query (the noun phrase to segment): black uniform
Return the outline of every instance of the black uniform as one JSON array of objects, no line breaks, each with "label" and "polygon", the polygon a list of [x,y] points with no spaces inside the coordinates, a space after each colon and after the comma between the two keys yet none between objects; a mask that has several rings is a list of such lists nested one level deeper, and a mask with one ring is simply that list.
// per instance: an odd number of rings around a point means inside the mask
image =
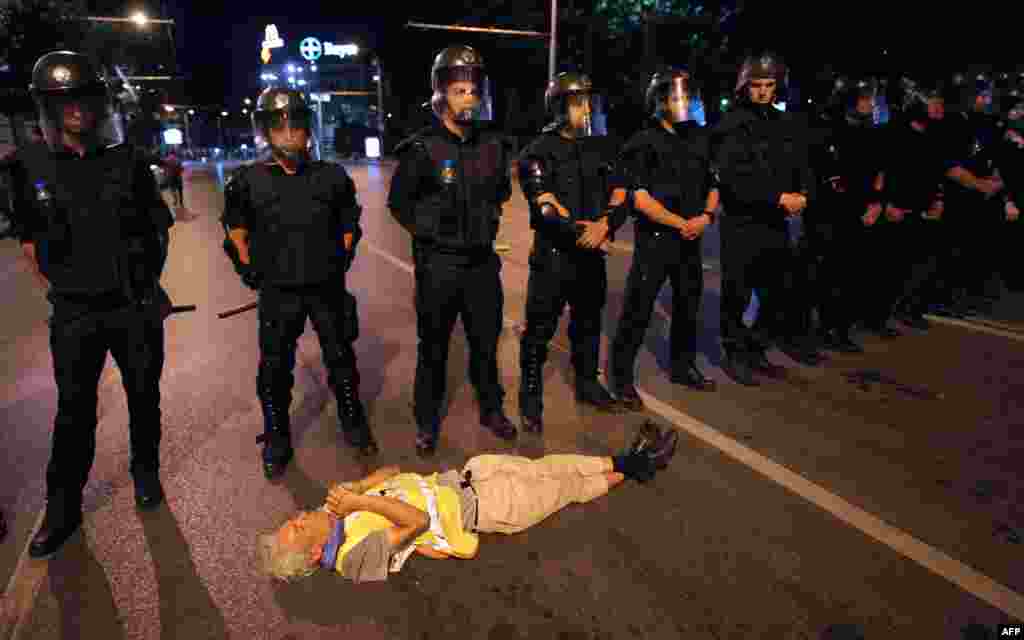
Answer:
[{"label": "black uniform", "polygon": [[413,235],[412,247],[415,264],[418,355],[415,382],[415,417],[421,435],[435,444],[440,428],[440,413],[446,390],[449,343],[456,318],[461,315],[470,348],[469,378],[476,388],[482,418],[503,413],[504,392],[498,372],[497,345],[503,322],[503,292],[500,278],[501,262],[493,247],[499,225],[502,204],[510,198],[509,152],[502,136],[476,127],[468,127],[465,141],[438,122],[416,133],[395,148],[401,160],[391,182],[388,205],[394,218]]},{"label": "black uniform", "polygon": [[342,236],[351,233],[356,241],[361,234],[359,223],[361,208],[357,202],[354,183],[341,165],[317,161],[301,165],[298,172],[290,176],[275,161],[260,161],[237,170],[225,187],[225,209],[222,221],[228,229],[241,228],[248,230],[251,262],[260,279],[259,314],[260,359],[257,386],[265,421],[263,460],[266,466],[279,468],[291,459],[289,408],[291,402],[297,341],[309,317],[319,338],[329,385],[337,398],[339,423],[346,440],[367,454],[376,450],[359,396],[359,376],[353,344],[358,335],[358,320],[354,297],[346,290],[346,273],[355,247],[346,252]]},{"label": "black uniform", "polygon": [[[535,233],[531,254],[526,306],[526,328],[521,340],[520,356],[523,379],[520,395],[520,409],[524,416],[539,418],[543,410],[542,368],[564,307],[568,304],[571,311],[569,333],[576,376],[577,397],[582,398],[597,381],[602,315],[607,295],[607,275],[604,251],[577,247],[577,221],[596,221],[608,214],[610,235],[625,221],[625,207],[615,207],[609,214],[608,203],[612,190],[622,185],[613,167],[618,148],[615,140],[605,137],[567,138],[559,133],[560,125],[553,124],[523,150],[519,162],[520,183],[530,207],[530,224]],[[545,217],[534,201],[544,192],[550,192],[570,214],[569,219],[558,216]]]},{"label": "black uniform", "polygon": [[[727,356],[749,360],[759,358],[774,340],[786,334],[781,321],[788,301],[782,286],[790,255],[785,210],[778,204],[782,193],[804,193],[809,204],[814,202],[815,182],[809,166],[807,129],[801,121],[768,105],[741,104],[737,109],[725,115],[713,134],[713,159],[719,173],[721,195],[724,212],[721,228],[722,266],[723,273],[721,321],[722,343]],[[749,329],[743,322],[743,316],[756,289],[761,310],[755,325]]]},{"label": "black uniform", "polygon": [[894,226],[881,214],[872,226],[862,220],[869,206],[884,204],[882,190],[876,190],[876,181],[883,169],[885,151],[881,130],[868,119],[859,119],[846,115],[834,125],[824,150],[823,165],[817,169],[823,183],[818,204],[808,217],[814,230],[810,238],[818,244],[816,251],[822,256],[820,279],[820,315],[823,329],[840,338],[847,338],[854,323],[862,319],[872,328],[884,327],[893,302],[892,284],[896,277],[892,270],[896,236]]},{"label": "black uniform", "polygon": [[[949,179],[946,186],[944,225],[946,232],[947,248],[941,268],[945,289],[943,302],[954,302],[961,311],[975,310],[985,297],[997,297],[989,284],[995,270],[995,257],[994,244],[1005,218],[1003,193],[987,196]],[[978,178],[992,177],[998,167],[1000,141],[1002,133],[996,125],[996,120],[987,114],[973,112],[948,115],[944,123],[950,164],[965,169]]]},{"label": "black uniform", "polygon": [[[622,313],[612,345],[611,366],[617,389],[634,384],[634,363],[648,327],[658,294],[665,282],[670,282],[673,290],[670,346],[673,376],[680,379],[695,360],[699,325],[698,316],[703,289],[702,244],[700,238],[688,241],[678,230],[656,223],[637,210],[635,214],[635,251],[627,281]],[[652,118],[646,127],[631,138],[623,148],[622,163],[632,190],[643,190],[669,211],[687,220],[704,214],[709,192],[718,186],[711,168],[709,135],[693,121],[676,124],[674,133],[667,131],[658,119]]]},{"label": "black uniform", "polygon": [[[1016,221],[1008,222],[999,234],[996,245],[998,261],[997,266],[1000,271],[1004,284],[1013,291],[1024,289],[1024,269],[1020,269],[1018,255],[1020,247],[1024,245],[1024,224],[1019,217]],[[1014,202],[1019,209],[1024,206],[1024,143],[1019,143],[1013,139],[1008,131],[1000,144],[999,161],[1000,173],[1006,185],[1004,199]],[[1024,134],[1024,126],[1014,129],[1018,135]]]},{"label": "black uniform", "polygon": [[48,296],[53,308],[50,339],[58,397],[52,453],[47,472],[47,517],[49,529],[59,531],[80,521],[82,493],[95,457],[97,417],[97,386],[109,350],[121,371],[130,417],[131,470],[135,477],[157,474],[161,425],[159,382],[164,359],[161,306],[168,301],[158,282],[167,256],[168,230],[174,223],[145,160],[129,145],[92,148],[83,157],[68,150],[53,152],[43,145],[31,145],[18,152],[13,172],[16,234],[22,242],[35,242],[40,270],[50,283]]},{"label": "black uniform", "polygon": [[893,281],[902,282],[899,309],[901,318],[920,318],[934,297],[935,276],[941,251],[944,244],[942,222],[925,215],[935,202],[941,198],[943,177],[948,165],[944,157],[940,138],[930,131],[918,131],[904,121],[896,121],[886,127],[883,155],[885,159],[885,197],[887,205],[910,211],[896,227],[897,244],[901,249],[898,255],[902,258],[899,274]]}]

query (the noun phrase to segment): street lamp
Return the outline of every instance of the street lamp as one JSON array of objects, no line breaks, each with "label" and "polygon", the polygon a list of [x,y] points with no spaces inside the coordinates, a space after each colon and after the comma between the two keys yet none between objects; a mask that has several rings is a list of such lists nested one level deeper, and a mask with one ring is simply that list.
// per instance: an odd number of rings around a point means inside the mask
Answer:
[{"label": "street lamp", "polygon": [[244,108],[241,111],[242,114],[244,115],[248,114],[248,109]]},{"label": "street lamp", "polygon": [[148,18],[145,13],[139,11],[132,15],[131,19],[135,24],[141,27],[146,25],[148,22]]},{"label": "street lamp", "polygon": [[164,105],[164,107],[165,111],[169,113],[173,113],[175,110],[173,106],[171,105]]},{"label": "street lamp", "polygon": [[247,105],[251,105],[251,99],[245,97],[244,102]]},{"label": "street lamp", "polygon": [[221,116],[226,117],[230,114],[226,111],[222,111],[221,114]]}]

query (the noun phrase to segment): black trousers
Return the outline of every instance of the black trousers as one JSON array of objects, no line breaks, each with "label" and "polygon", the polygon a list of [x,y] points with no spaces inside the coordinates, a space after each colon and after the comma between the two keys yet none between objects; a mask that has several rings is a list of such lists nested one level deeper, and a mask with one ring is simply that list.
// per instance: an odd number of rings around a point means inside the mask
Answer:
[{"label": "black trousers", "polygon": [[568,329],[577,381],[597,379],[602,318],[607,292],[607,275],[604,254],[600,252],[574,249],[564,250],[551,247],[535,247],[531,254],[526,303],[526,327],[521,339],[521,363],[525,368],[531,358],[540,366],[546,361],[549,343],[556,333],[560,317],[566,305],[570,307],[570,320]]},{"label": "black trousers", "polygon": [[470,255],[450,253],[414,246],[418,348],[414,395],[416,421],[421,430],[435,432],[447,388],[447,368],[450,340],[456,319],[461,317],[469,346],[469,377],[476,390],[482,415],[503,408],[504,391],[498,371],[497,350],[503,319],[503,290],[500,278],[501,262],[497,254],[490,250]]},{"label": "black trousers", "polygon": [[894,226],[899,250],[896,254],[902,260],[901,267],[902,271],[901,304],[912,314],[923,314],[939,295],[936,289],[941,283],[938,278],[940,260],[947,246],[948,229],[943,221],[923,219],[920,212],[912,212],[901,222]]},{"label": "black trousers", "polygon": [[259,295],[259,326],[260,358],[257,381],[258,394],[262,403],[271,405],[286,413],[291,403],[297,342],[305,327],[306,319],[310,319],[319,339],[323,361],[328,374],[328,384],[334,391],[342,380],[351,380],[358,390],[359,376],[353,344],[359,333],[356,299],[346,290],[343,276],[336,281],[325,284],[287,288],[264,286]]},{"label": "black trousers", "polygon": [[682,370],[695,359],[696,354],[700,304],[704,288],[700,240],[687,240],[670,231],[641,232],[637,234],[632,264],[627,279],[623,308],[612,344],[611,369],[617,386],[633,384],[635,360],[645,337],[659,292],[667,280],[672,286],[672,312],[670,332],[670,347],[673,370]]},{"label": "black trousers", "polygon": [[159,469],[159,445],[161,438],[160,381],[164,360],[164,326],[156,308],[136,305],[118,293],[104,296],[48,296],[54,309],[50,320],[50,344],[58,396],[51,457],[46,471],[48,510],[56,516],[69,515],[81,509],[81,498],[95,457],[99,379],[109,351],[120,370],[128,407],[132,472]]},{"label": "black trousers", "polygon": [[986,199],[981,194],[957,192],[948,198],[942,222],[945,246],[939,260],[939,302],[946,303],[955,302],[965,297],[978,298],[991,293],[989,283],[996,275],[998,268],[998,250],[1000,234],[1005,232],[1005,214],[1003,201],[998,197]]},{"label": "black trousers", "polygon": [[[789,295],[785,291],[785,276],[791,253],[785,226],[776,226],[732,218],[727,214],[723,217],[721,229],[722,289],[721,312],[721,333],[723,349],[728,354],[756,353],[767,349],[782,335]],[[757,320],[749,329],[743,322],[743,315],[751,300],[751,295],[756,289],[760,306]]]}]

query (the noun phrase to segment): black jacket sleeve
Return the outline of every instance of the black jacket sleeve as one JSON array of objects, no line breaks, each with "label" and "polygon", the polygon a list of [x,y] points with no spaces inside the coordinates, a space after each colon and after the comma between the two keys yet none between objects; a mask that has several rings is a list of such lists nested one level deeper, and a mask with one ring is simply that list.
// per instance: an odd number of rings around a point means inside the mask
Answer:
[{"label": "black jacket sleeve", "polygon": [[395,150],[399,157],[399,164],[392,177],[388,197],[387,205],[394,219],[402,226],[411,232],[415,225],[415,206],[421,190],[421,184],[425,176],[429,176],[432,169],[427,150],[423,142],[415,136],[399,144]]},{"label": "black jacket sleeve", "polygon": [[9,233],[23,243],[34,242],[38,233],[43,230],[43,221],[39,218],[38,213],[33,204],[32,194],[27,170],[18,153],[9,160],[7,167],[10,185],[10,218],[11,228]]},{"label": "black jacket sleeve", "polygon": [[362,208],[358,202],[355,183],[342,166],[336,165],[340,175],[335,191],[335,202],[336,212],[339,217],[340,227],[343,234],[351,233],[361,235],[360,223]]},{"label": "black jacket sleeve", "polygon": [[248,168],[242,167],[235,172],[228,180],[225,185],[224,191],[225,207],[220,221],[226,230],[238,228],[248,229],[250,225],[249,217],[252,210],[250,191],[247,176]]}]

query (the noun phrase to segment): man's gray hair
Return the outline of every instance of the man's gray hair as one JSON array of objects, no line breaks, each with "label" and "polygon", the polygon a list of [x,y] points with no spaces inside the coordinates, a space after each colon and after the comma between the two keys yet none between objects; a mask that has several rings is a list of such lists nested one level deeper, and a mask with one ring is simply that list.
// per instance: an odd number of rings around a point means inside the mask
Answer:
[{"label": "man's gray hair", "polygon": [[260,535],[257,541],[257,558],[259,570],[262,574],[287,582],[311,575],[316,571],[317,565],[311,563],[309,553],[282,549],[278,541],[277,532]]}]

